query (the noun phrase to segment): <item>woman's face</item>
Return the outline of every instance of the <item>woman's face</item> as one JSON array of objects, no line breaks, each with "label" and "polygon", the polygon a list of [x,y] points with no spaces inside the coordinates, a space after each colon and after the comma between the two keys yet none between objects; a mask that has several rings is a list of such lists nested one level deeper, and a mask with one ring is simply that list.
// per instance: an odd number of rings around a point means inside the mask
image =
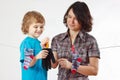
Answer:
[{"label": "woman's face", "polygon": [[67,21],[67,25],[69,29],[75,31],[79,31],[81,29],[81,25],[79,23],[75,15],[76,14],[74,14],[72,9],[70,9],[69,13],[68,11]]}]

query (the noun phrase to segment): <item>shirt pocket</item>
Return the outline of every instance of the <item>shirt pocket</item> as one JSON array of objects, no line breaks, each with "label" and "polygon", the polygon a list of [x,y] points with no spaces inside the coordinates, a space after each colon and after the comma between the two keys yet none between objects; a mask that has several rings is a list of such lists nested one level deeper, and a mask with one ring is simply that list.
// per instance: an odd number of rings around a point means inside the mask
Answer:
[{"label": "shirt pocket", "polygon": [[77,50],[82,60],[81,64],[85,64],[89,62],[88,53],[87,52],[87,48],[84,48],[84,49],[80,47],[81,48],[77,48],[79,49]]},{"label": "shirt pocket", "polygon": [[58,58],[64,58],[68,59],[72,57],[70,53],[70,49],[66,48],[59,48],[58,51]]}]

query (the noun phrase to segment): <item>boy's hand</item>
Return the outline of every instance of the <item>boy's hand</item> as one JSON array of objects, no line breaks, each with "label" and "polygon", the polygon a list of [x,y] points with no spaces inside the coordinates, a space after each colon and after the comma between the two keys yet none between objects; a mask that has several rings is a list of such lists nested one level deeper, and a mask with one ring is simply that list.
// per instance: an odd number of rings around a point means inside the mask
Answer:
[{"label": "boy's hand", "polygon": [[49,46],[49,38],[47,37],[45,38],[41,41],[41,46],[44,48],[48,48]]},{"label": "boy's hand", "polygon": [[45,59],[47,57],[48,53],[48,51],[47,50],[43,50],[38,54],[36,55],[36,59]]}]

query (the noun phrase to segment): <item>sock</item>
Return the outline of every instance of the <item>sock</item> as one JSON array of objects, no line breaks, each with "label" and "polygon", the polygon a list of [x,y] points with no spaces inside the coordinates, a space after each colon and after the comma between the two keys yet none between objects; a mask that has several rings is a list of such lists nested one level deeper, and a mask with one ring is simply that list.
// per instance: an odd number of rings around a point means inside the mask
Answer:
[{"label": "sock", "polygon": [[77,64],[76,62],[77,66],[78,68],[82,60],[79,56],[76,60]]},{"label": "sock", "polygon": [[26,56],[25,60],[24,58],[23,66],[26,71],[29,67],[30,63],[32,60],[34,56],[32,55],[30,56]]},{"label": "sock", "polygon": [[77,59],[72,60],[73,65],[72,63],[72,69],[71,70],[72,74],[75,74],[77,72],[77,68],[78,68],[82,60],[79,56]]},{"label": "sock", "polygon": [[25,57],[23,64],[24,69],[27,70],[29,67],[30,63],[34,57],[33,54],[33,49],[26,49],[26,47],[24,51]]}]

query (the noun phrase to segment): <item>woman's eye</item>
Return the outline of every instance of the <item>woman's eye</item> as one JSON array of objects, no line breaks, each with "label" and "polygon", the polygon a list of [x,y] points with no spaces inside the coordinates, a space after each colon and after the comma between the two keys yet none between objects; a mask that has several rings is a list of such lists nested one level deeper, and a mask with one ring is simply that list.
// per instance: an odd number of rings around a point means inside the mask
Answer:
[{"label": "woman's eye", "polygon": [[69,16],[68,14],[67,18],[71,18],[70,14]]}]

